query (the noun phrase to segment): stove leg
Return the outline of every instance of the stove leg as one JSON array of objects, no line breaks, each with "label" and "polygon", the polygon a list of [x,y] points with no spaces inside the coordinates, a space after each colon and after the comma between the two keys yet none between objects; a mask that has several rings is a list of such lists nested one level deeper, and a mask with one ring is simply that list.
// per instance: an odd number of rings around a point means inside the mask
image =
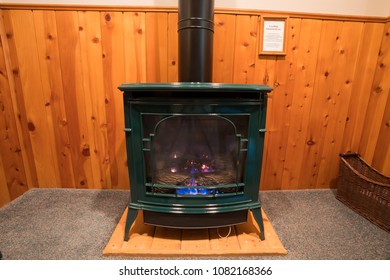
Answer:
[{"label": "stove leg", "polygon": [[264,227],[263,219],[262,215],[261,208],[257,209],[251,209],[253,215],[260,229],[260,235],[259,233],[260,240],[264,241],[265,240]]},{"label": "stove leg", "polygon": [[124,236],[124,241],[128,241],[129,239],[129,233],[131,226],[135,220],[137,216],[138,212],[138,210],[132,209],[128,207],[128,209],[126,221]]}]

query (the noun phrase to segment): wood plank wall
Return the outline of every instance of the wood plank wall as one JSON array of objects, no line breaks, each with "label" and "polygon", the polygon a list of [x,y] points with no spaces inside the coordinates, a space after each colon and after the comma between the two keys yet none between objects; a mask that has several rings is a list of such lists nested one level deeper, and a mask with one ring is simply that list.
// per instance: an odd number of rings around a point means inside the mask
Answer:
[{"label": "wood plank wall", "polygon": [[[7,203],[31,188],[102,188],[125,189],[129,187],[125,147],[122,96],[116,87],[124,82],[177,82],[177,12],[173,9],[150,10],[144,9],[108,10],[71,7],[63,8],[2,7],[0,21],[0,205]],[[214,82],[268,84],[274,89],[269,98],[266,140],[261,189],[270,190],[329,188],[338,176],[338,154],[349,150],[358,152],[378,170],[390,177],[390,19],[337,17],[305,14],[281,14],[287,17],[287,56],[258,56],[259,19],[266,14],[258,11],[216,11],[215,18],[214,59]]]}]

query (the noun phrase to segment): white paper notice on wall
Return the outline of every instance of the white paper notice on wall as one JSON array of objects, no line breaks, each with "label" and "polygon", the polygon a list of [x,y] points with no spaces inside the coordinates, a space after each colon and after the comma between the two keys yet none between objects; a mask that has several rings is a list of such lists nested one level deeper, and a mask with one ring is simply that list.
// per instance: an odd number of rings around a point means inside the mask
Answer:
[{"label": "white paper notice on wall", "polygon": [[264,20],[263,36],[263,40],[262,51],[267,52],[283,52],[284,50],[284,39],[285,25],[285,21],[283,20]]}]

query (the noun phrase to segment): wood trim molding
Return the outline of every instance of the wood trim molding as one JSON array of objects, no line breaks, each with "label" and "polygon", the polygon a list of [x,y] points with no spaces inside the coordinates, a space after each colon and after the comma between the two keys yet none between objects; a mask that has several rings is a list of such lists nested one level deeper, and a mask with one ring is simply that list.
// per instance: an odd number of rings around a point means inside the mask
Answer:
[{"label": "wood trim molding", "polygon": [[[148,7],[126,6],[114,6],[92,5],[81,5],[59,4],[36,4],[4,3],[0,5],[0,9],[23,10],[60,10],[83,11],[111,11],[134,12],[177,12],[177,7]],[[390,22],[390,16],[386,17],[374,16],[346,15],[328,14],[297,12],[266,11],[260,10],[241,10],[222,8],[218,8],[214,10],[216,13],[225,14],[248,15],[260,16],[264,14],[279,16],[284,16],[292,18],[315,19],[324,20],[347,21],[371,22],[382,23]]]},{"label": "wood trim molding", "polygon": [[177,12],[177,7],[152,7],[148,6],[144,7],[136,6],[117,6],[95,5],[57,4],[38,4],[16,3],[5,3],[0,5],[1,9],[26,10],[38,10],[73,11],[112,11],[135,12]]}]

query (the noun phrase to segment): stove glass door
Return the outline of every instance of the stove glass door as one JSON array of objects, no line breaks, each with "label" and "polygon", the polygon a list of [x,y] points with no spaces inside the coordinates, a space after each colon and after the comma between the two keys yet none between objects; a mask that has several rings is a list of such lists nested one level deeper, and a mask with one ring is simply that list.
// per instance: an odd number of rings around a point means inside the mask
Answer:
[{"label": "stove glass door", "polygon": [[155,195],[181,196],[196,197],[234,195],[243,192],[244,183],[244,170],[247,147],[248,115],[154,115],[147,114],[142,116],[143,130],[144,155],[146,170],[147,193]]}]

